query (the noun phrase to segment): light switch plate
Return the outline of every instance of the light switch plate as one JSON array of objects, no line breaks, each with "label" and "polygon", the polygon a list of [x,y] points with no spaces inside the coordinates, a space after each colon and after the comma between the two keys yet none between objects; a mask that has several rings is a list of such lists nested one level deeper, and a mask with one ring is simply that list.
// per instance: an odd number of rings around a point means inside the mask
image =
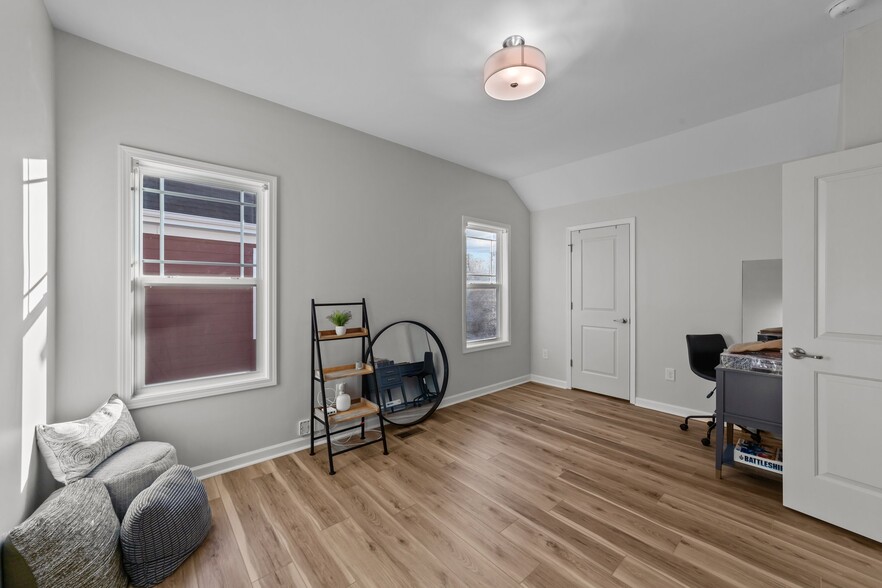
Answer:
[{"label": "light switch plate", "polygon": [[676,377],[676,370],[673,368],[665,368],[665,380],[670,381],[675,381]]}]

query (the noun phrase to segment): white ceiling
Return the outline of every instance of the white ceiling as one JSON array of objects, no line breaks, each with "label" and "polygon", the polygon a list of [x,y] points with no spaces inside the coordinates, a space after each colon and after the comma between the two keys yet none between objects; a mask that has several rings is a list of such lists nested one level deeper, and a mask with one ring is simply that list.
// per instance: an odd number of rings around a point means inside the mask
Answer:
[{"label": "white ceiling", "polygon": [[[843,33],[882,17],[882,2],[872,0],[861,10],[836,21],[825,15],[831,0],[450,0],[44,0],[55,27],[139,57],[369,133],[505,179],[512,179],[656,138],[838,83],[841,77]],[[482,90],[482,65],[510,34],[520,34],[548,55],[548,83],[539,94],[519,102],[498,102],[487,97]]]}]

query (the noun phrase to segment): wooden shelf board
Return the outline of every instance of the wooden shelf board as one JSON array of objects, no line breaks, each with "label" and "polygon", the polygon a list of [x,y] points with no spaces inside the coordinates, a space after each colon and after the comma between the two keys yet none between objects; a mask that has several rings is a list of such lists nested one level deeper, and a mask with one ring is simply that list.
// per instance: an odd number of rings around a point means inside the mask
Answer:
[{"label": "wooden shelf board", "polygon": [[[330,367],[324,369],[324,381],[329,381],[356,376],[372,374],[374,370],[371,365],[365,363],[362,369],[355,369],[355,363],[345,365]],[[320,378],[318,371],[315,371],[315,377]]]},{"label": "wooden shelf board", "polygon": [[[367,399],[361,398],[354,399],[349,410],[330,415],[329,424],[331,426],[345,422],[379,414],[379,409],[377,405]],[[315,411],[317,416],[324,422],[324,412],[316,407]]]},{"label": "wooden shelf board", "polygon": [[366,337],[368,334],[366,328],[349,328],[344,335],[337,335],[335,330],[323,330],[319,331],[319,340],[323,341],[345,339],[362,337]]}]

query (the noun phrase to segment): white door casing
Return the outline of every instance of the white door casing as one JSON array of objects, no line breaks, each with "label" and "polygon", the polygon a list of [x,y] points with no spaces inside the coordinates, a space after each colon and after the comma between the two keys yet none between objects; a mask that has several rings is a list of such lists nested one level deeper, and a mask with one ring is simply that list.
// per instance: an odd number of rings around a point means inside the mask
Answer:
[{"label": "white door casing", "polygon": [[630,399],[631,306],[630,229],[629,223],[572,231],[570,235],[571,253],[570,269],[571,281],[571,379],[573,387],[624,399]]},{"label": "white door casing", "polygon": [[[882,438],[877,431],[882,408],[882,143],[784,165],[783,181],[783,233],[784,375],[783,379],[784,479],[784,505],[882,542]],[[787,351],[798,346],[811,357],[796,359]]]}]

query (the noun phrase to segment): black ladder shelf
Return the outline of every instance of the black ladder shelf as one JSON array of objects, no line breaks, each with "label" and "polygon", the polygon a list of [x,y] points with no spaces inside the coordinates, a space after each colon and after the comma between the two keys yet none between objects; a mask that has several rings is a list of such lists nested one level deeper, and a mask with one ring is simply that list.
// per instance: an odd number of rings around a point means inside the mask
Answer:
[{"label": "black ladder shelf", "polygon": [[[310,455],[315,455],[315,441],[322,438],[322,434],[315,436],[315,422],[324,426],[324,436],[328,452],[329,474],[334,476],[333,456],[379,442],[383,443],[384,454],[388,456],[388,451],[381,407],[369,400],[366,396],[371,386],[363,386],[362,398],[353,400],[349,410],[329,415],[325,409],[328,405],[325,389],[326,382],[344,378],[360,376],[373,378],[373,389],[377,389],[375,367],[366,302],[364,298],[360,302],[338,303],[317,303],[313,298],[311,304],[312,326],[310,404]],[[335,330],[319,330],[316,309],[320,307],[352,307],[361,306],[362,323],[360,328],[348,328],[344,334],[338,336]],[[321,343],[348,339],[361,338],[361,355],[357,361],[364,361],[363,367],[358,369],[352,364],[324,368],[321,350]],[[378,415],[381,437],[334,452],[330,435],[360,429],[360,439],[365,440],[365,419],[374,415]],[[334,426],[356,420],[361,421],[353,426],[331,430]],[[319,384],[322,406],[316,406],[315,384]]]}]

